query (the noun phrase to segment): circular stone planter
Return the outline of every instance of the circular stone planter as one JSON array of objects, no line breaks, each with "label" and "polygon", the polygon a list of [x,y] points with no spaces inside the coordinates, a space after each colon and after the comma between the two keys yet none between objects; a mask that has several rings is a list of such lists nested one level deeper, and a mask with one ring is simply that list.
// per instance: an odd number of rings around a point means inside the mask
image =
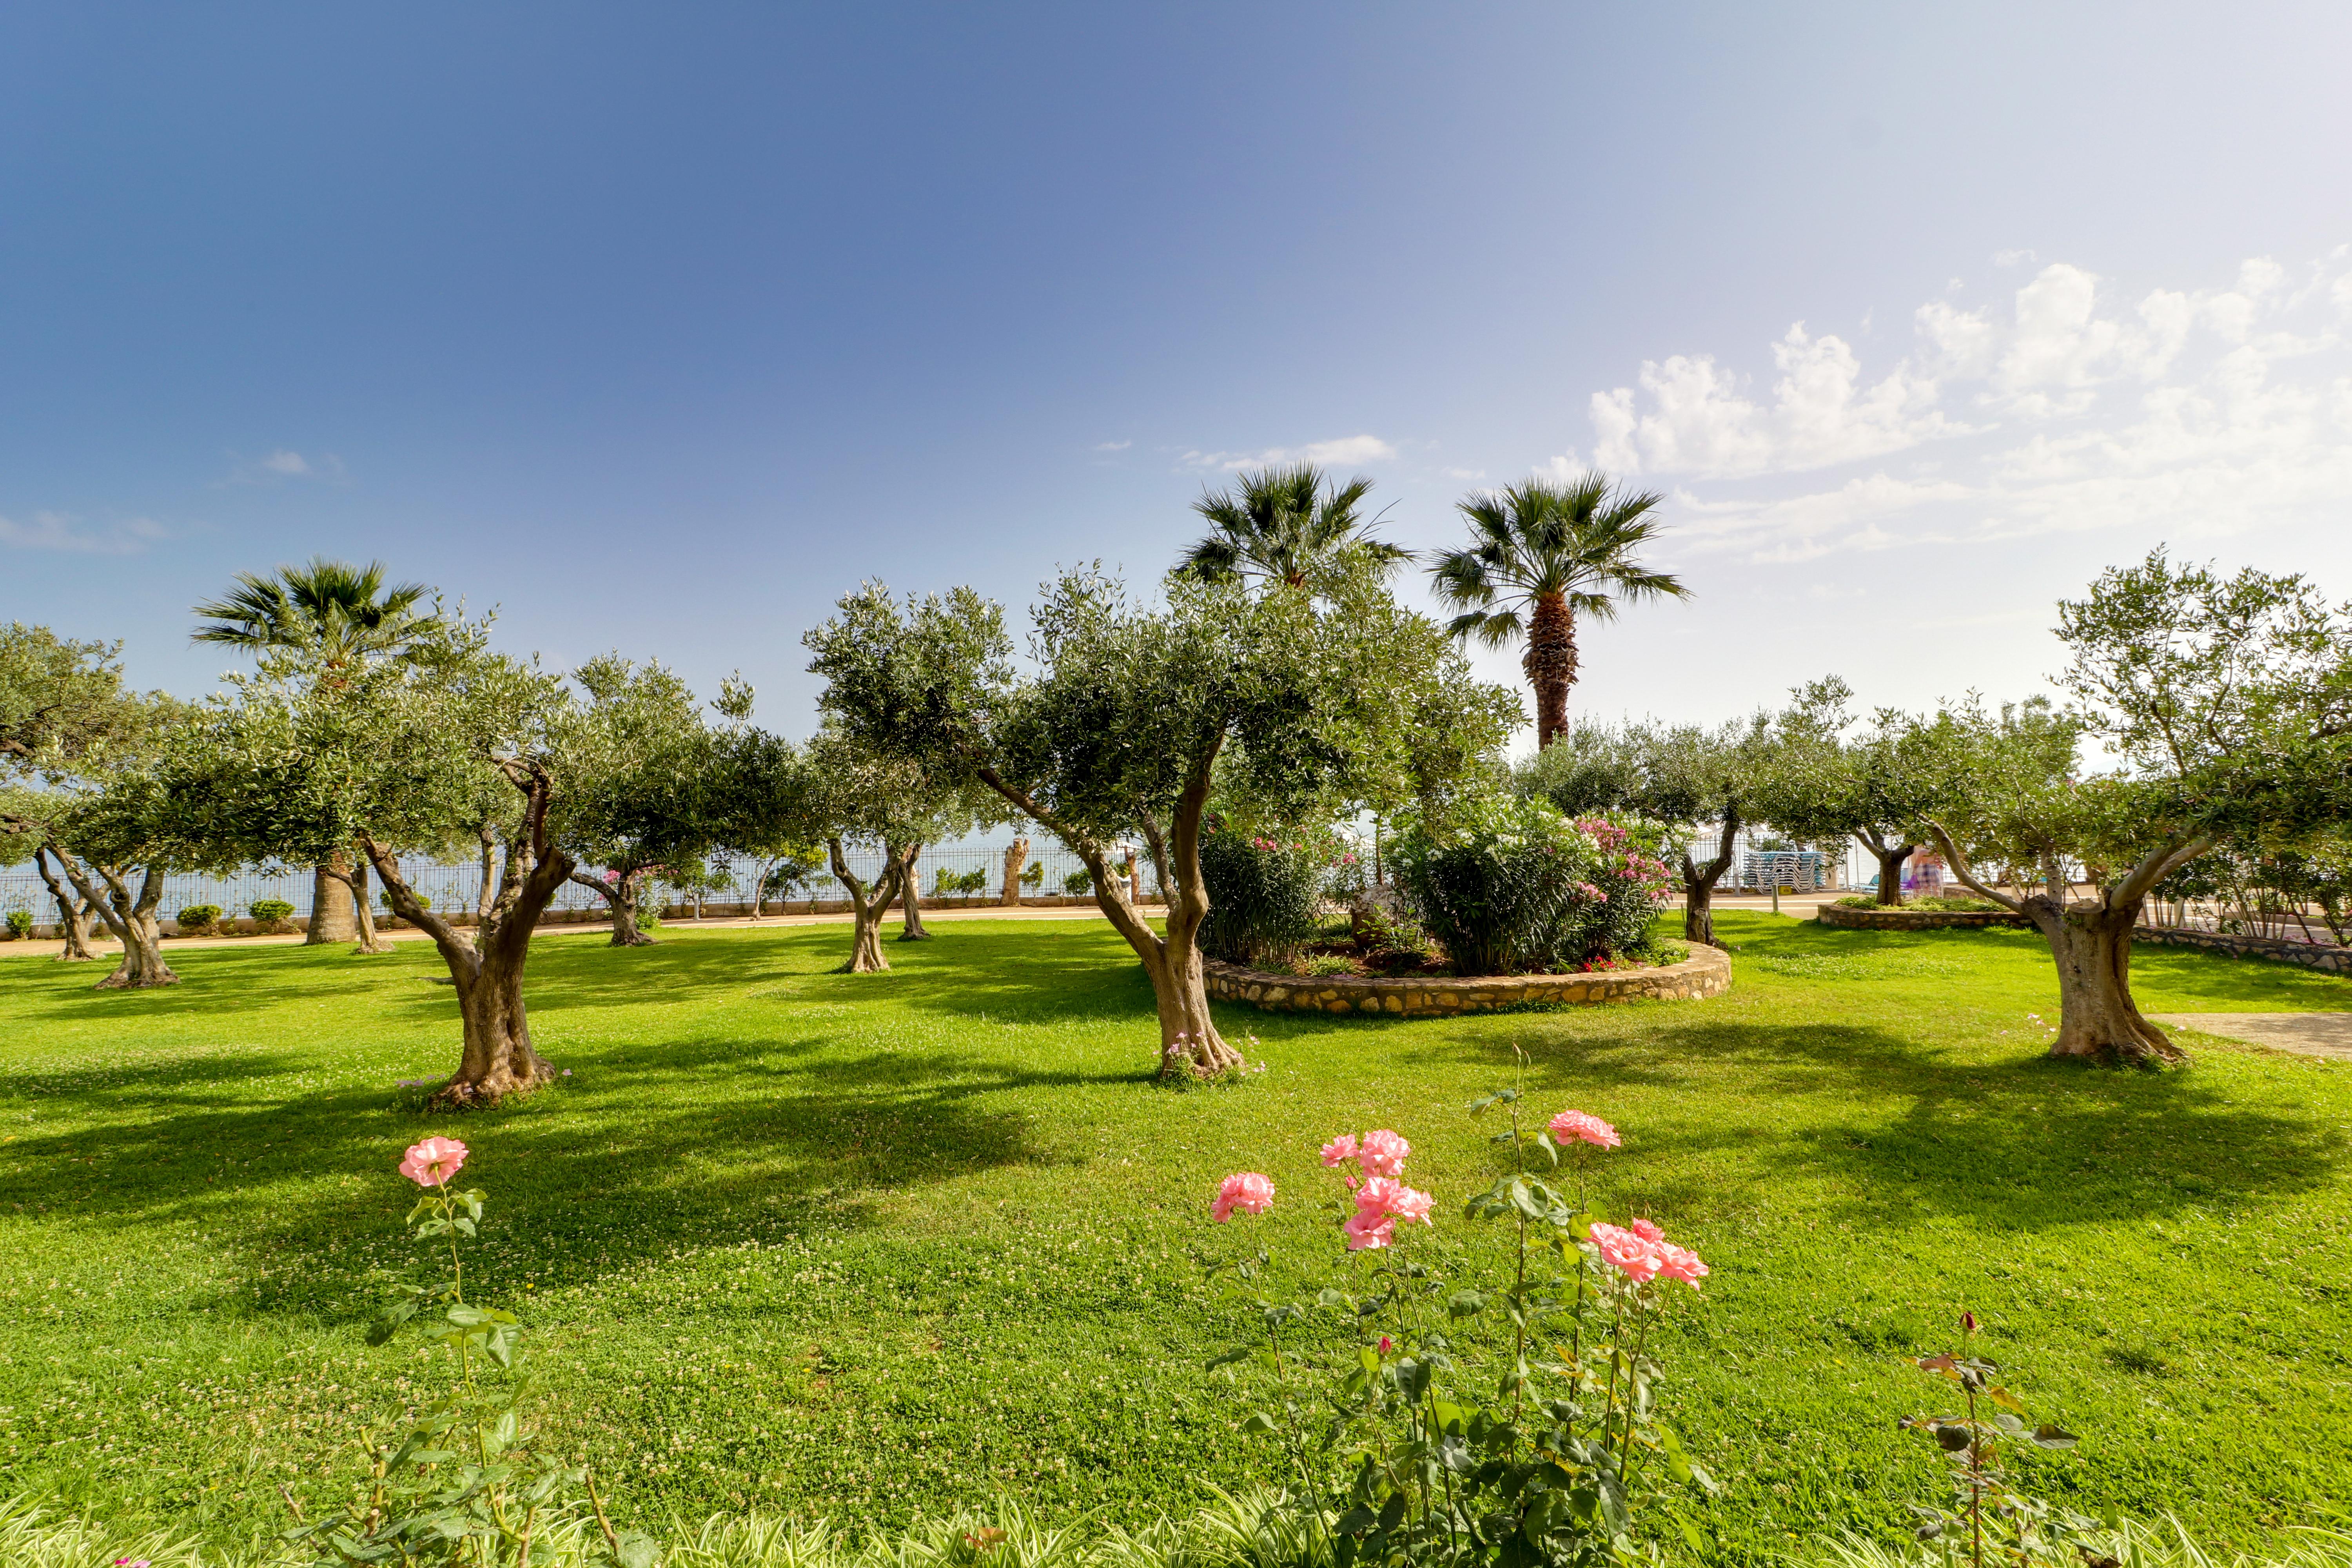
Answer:
[{"label": "circular stone planter", "polygon": [[1918,930],[1945,928],[2030,927],[2032,922],[2023,916],[2002,910],[1920,910],[1895,909],[1858,909],[1824,903],[1817,907],[1817,922],[1835,928],[1878,930]]},{"label": "circular stone planter", "polygon": [[1643,1000],[1689,1000],[1718,995],[1729,988],[1732,976],[1729,954],[1721,949],[1692,943],[1692,957],[1681,963],[1645,969],[1560,975],[1525,975],[1464,978],[1390,978],[1278,975],[1210,961],[1204,963],[1206,987],[1211,996],[1274,1011],[1364,1014],[1420,1017],[1458,1016],[1520,1003],[1606,1004]]}]

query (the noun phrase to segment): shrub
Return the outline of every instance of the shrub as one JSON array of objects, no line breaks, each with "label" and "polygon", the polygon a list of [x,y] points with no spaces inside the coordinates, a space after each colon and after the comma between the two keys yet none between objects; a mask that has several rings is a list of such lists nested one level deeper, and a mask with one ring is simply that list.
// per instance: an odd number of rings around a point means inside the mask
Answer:
[{"label": "shrub", "polygon": [[[394,907],[388,891],[380,890],[379,898],[387,916],[396,916],[397,912]],[[413,896],[416,903],[422,908],[429,910],[433,906],[433,901],[430,897],[421,891],[413,890]]]},{"label": "shrub", "polygon": [[1063,892],[1068,896],[1084,896],[1093,891],[1093,880],[1091,871],[1082,868],[1069,873],[1063,880]]},{"label": "shrub", "polygon": [[175,920],[180,934],[194,934],[213,931],[223,911],[220,906],[209,904],[199,904],[183,908],[176,913]]},{"label": "shrub", "polygon": [[1315,932],[1326,858],[1303,839],[1287,844],[1226,826],[1202,834],[1199,859],[1211,909],[1200,931],[1200,945],[1205,955],[1227,963],[1251,966],[1286,959]]},{"label": "shrub", "polygon": [[1666,831],[1659,825],[1624,816],[1592,816],[1572,824],[1547,801],[1530,798],[1494,797],[1463,805],[1441,826],[1410,816],[1402,820],[1393,858],[1400,888],[1423,927],[1444,947],[1457,974],[1569,972],[1648,952],[1654,913],[1670,883],[1657,849]]},{"label": "shrub", "polygon": [[258,927],[263,931],[276,931],[294,914],[294,906],[289,901],[274,899],[254,900],[248,907],[249,912]]},{"label": "shrub", "polygon": [[27,910],[17,909],[7,911],[5,921],[5,934],[8,940],[27,940],[33,932],[35,922],[32,913]]}]

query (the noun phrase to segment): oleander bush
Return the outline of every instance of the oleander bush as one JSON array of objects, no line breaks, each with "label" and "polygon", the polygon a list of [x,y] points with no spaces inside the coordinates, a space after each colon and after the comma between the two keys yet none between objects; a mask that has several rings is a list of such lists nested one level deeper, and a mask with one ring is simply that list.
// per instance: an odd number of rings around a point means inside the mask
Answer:
[{"label": "oleander bush", "polygon": [[1211,908],[1199,934],[1202,952],[1223,962],[1255,967],[1287,963],[1317,931],[1322,883],[1335,851],[1318,840],[1295,835],[1278,838],[1222,824],[1202,832],[1199,858]]},{"label": "oleander bush", "polygon": [[1620,964],[1647,956],[1654,915],[1671,884],[1659,851],[1664,827],[1626,816],[1601,816],[1572,821],[1541,799],[1496,796],[1462,805],[1441,820],[1403,814],[1391,857],[1400,889],[1419,923],[1444,949],[1456,974],[1473,975],[1570,972]]}]

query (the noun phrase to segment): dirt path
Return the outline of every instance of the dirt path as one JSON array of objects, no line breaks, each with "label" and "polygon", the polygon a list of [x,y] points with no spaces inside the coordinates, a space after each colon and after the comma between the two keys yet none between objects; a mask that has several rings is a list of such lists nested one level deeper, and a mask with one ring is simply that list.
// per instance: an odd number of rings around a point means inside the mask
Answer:
[{"label": "dirt path", "polygon": [[2182,1014],[2149,1015],[2156,1022],[2311,1057],[2352,1061],[2352,1012],[2284,1014]]}]

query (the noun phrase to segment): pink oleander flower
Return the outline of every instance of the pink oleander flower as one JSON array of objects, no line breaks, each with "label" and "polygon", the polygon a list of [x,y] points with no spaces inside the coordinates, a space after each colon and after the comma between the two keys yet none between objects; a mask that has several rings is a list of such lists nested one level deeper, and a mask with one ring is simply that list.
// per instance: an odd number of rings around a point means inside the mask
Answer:
[{"label": "pink oleander flower", "polygon": [[1351,1134],[1342,1134],[1320,1147],[1321,1163],[1326,1168],[1335,1167],[1348,1161],[1357,1159],[1360,1153],[1357,1139]]},{"label": "pink oleander flower", "polygon": [[1404,1161],[1411,1152],[1411,1146],[1402,1136],[1389,1130],[1377,1130],[1365,1133],[1359,1152],[1367,1175],[1396,1177],[1401,1175]]},{"label": "pink oleander flower", "polygon": [[1709,1274],[1709,1269],[1696,1252],[1662,1240],[1654,1243],[1657,1264],[1657,1273],[1662,1277],[1696,1285],[1698,1279]]},{"label": "pink oleander flower", "polygon": [[1253,1215],[1263,1214],[1271,1206],[1275,1194],[1273,1184],[1267,1176],[1255,1172],[1230,1174],[1222,1183],[1213,1206],[1212,1216],[1215,1223],[1226,1223],[1235,1211]]},{"label": "pink oleander flower", "polygon": [[1590,882],[1580,882],[1575,889],[1580,898],[1588,901],[1595,901],[1602,900],[1604,896],[1601,889]]},{"label": "pink oleander flower", "polygon": [[1580,1140],[1601,1149],[1612,1149],[1621,1146],[1622,1139],[1616,1129],[1601,1119],[1580,1110],[1568,1110],[1554,1117],[1548,1126],[1555,1143],[1564,1144],[1573,1140]]},{"label": "pink oleander flower", "polygon": [[432,1187],[443,1185],[456,1174],[466,1160],[468,1151],[462,1142],[433,1136],[409,1148],[399,1167],[401,1173],[422,1186]]},{"label": "pink oleander flower", "polygon": [[1629,1228],[1644,1240],[1655,1243],[1664,1241],[1664,1230],[1653,1221],[1643,1217],[1635,1217],[1630,1223]]},{"label": "pink oleander flower", "polygon": [[1604,1261],[1637,1283],[1649,1281],[1658,1274],[1663,1261],[1655,1245],[1628,1229],[1597,1221],[1590,1227],[1590,1237]]},{"label": "pink oleander flower", "polygon": [[1376,1211],[1360,1208],[1342,1224],[1348,1250],[1378,1249],[1392,1246],[1395,1219]]}]

